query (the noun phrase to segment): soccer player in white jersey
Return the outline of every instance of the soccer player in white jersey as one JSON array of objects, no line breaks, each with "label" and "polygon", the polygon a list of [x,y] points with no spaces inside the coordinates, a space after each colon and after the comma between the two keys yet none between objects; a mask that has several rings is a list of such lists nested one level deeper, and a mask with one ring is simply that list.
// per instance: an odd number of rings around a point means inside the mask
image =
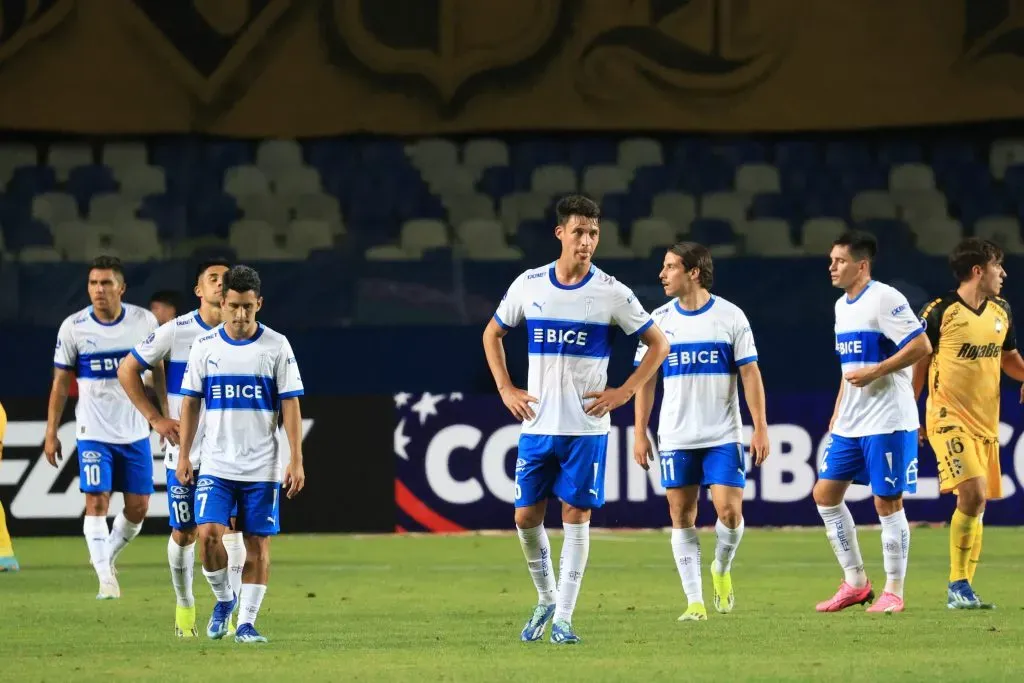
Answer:
[{"label": "soccer player in white jersey", "polygon": [[[190,349],[196,337],[209,331],[221,323],[222,277],[229,267],[228,261],[221,259],[202,262],[197,269],[194,291],[200,300],[199,308],[165,323],[152,335],[136,346],[121,364],[118,373],[122,386],[134,404],[166,441],[165,462],[170,525],[172,529],[168,543],[168,554],[172,583],[176,595],[175,634],[179,637],[194,637],[198,634],[195,624],[195,606],[193,590],[193,573],[197,532],[194,503],[195,487],[181,484],[175,476],[178,453],[179,416],[182,399],[181,386]],[[246,555],[244,542],[240,533],[229,530],[223,537],[228,556],[229,575],[233,592],[238,595]],[[139,373],[167,363],[167,395],[160,397],[163,411],[157,409],[146,395]],[[191,455],[193,468],[199,470],[198,450],[193,448]]]},{"label": "soccer player in white jersey", "polygon": [[[606,454],[611,410],[624,404],[655,372],[668,351],[668,342],[629,289],[590,263],[599,239],[599,207],[591,199],[573,195],[558,202],[556,235],[562,246],[558,261],[526,271],[513,282],[483,334],[484,351],[503,402],[522,425],[515,476],[515,524],[540,601],[520,634],[523,642],[542,639],[547,623],[553,619],[551,643],[568,644],[578,643],[571,620],[588,557],[591,509],[603,506]],[[650,348],[647,358],[620,388],[607,388],[607,367],[615,325],[630,335],[639,335]],[[502,339],[509,329],[526,321],[529,359],[528,390],[515,388],[507,370]],[[556,588],[544,518],[549,497],[561,499],[564,539]]]},{"label": "soccer player in white jersey", "polygon": [[898,289],[871,279],[871,264],[878,248],[872,235],[852,230],[836,239],[830,252],[830,271],[832,285],[845,291],[835,304],[835,348],[841,364],[842,378],[813,495],[835,554],[845,575],[835,595],[815,606],[818,612],[832,612],[873,601],[875,594],[865,572],[854,521],[843,497],[851,483],[870,485],[881,524],[883,564],[887,579],[882,595],[866,611],[880,614],[904,611],[903,589],[910,544],[910,531],[902,501],[903,494],[917,491],[918,412],[912,385],[912,365],[932,352],[931,345],[918,318]]},{"label": "soccer player in white jersey", "polygon": [[[223,276],[222,325],[194,341],[183,380],[180,422],[181,452],[191,453],[197,431],[201,402],[205,404],[205,421],[197,443],[202,472],[196,477],[189,457],[179,457],[175,477],[184,485],[195,483],[196,520],[203,549],[203,570],[217,601],[207,627],[207,636],[218,640],[228,633],[228,621],[238,599],[239,609],[236,643],[267,642],[253,627],[266,591],[270,565],[270,536],[279,533],[279,493],[281,488],[282,450],[276,425],[280,414],[292,454],[283,481],[290,499],[304,487],[300,405],[303,387],[295,358],[287,338],[255,320],[262,303],[259,275],[251,267],[235,266]],[[234,506],[237,510],[237,527],[243,533],[247,554],[239,596],[234,595],[227,575],[228,558],[222,542]]]},{"label": "soccer player in white jersey", "polygon": [[[121,301],[126,288],[123,269],[119,259],[103,255],[93,261],[89,270],[87,287],[91,305],[65,319],[58,332],[54,358],[54,376],[49,398],[44,453],[49,463],[55,467],[62,456],[62,445],[57,436],[73,372],[77,375],[79,398],[76,407],[77,449],[81,490],[86,498],[83,528],[92,564],[99,580],[98,599],[120,598],[120,588],[113,565],[119,554],[140,532],[153,490],[153,458],[149,440],[150,430],[145,418],[136,410],[118,382],[117,373],[119,363],[135,344],[157,329],[157,321],[150,311]],[[109,532],[106,519],[112,490],[123,492],[124,508],[116,517]],[[163,368],[154,371],[155,384],[159,387],[166,385]]]},{"label": "soccer player in white jersey", "polygon": [[[653,319],[669,340],[670,351],[662,366],[664,394],[659,417],[658,446],[662,483],[666,492],[672,526],[671,546],[688,604],[679,621],[700,621],[708,619],[702,593],[699,540],[695,524],[700,486],[708,486],[718,518],[716,525],[717,540],[711,569],[716,611],[730,613],[735,605],[730,569],[744,530],[742,503],[746,472],[737,382],[738,373],[753,423],[751,450],[753,463],[759,467],[769,453],[764,389],[752,332],[746,316],[736,305],[709,292],[713,282],[713,261],[706,246],[685,241],[672,247],[666,254],[660,276],[666,294],[675,298],[653,312]],[[657,374],[649,379],[636,396],[634,460],[646,470],[654,457],[647,430],[654,403]],[[648,351],[641,341],[634,363],[638,366]]]}]

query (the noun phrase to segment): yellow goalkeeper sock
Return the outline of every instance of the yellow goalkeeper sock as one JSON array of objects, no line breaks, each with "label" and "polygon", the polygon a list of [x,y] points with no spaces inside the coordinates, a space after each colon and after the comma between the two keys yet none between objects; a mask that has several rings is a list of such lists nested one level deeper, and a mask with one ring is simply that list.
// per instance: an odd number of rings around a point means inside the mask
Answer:
[{"label": "yellow goalkeeper sock", "polygon": [[982,548],[983,528],[983,514],[978,519],[973,540],[969,562],[967,568],[967,581],[973,585],[975,573],[977,569]]},{"label": "yellow goalkeeper sock", "polygon": [[972,551],[973,543],[978,525],[979,518],[966,515],[957,508],[952,517],[950,528],[950,571],[949,582],[968,579],[968,566]]},{"label": "yellow goalkeeper sock", "polygon": [[0,503],[0,557],[8,557],[14,555],[11,538],[7,529],[5,512],[2,503]]}]

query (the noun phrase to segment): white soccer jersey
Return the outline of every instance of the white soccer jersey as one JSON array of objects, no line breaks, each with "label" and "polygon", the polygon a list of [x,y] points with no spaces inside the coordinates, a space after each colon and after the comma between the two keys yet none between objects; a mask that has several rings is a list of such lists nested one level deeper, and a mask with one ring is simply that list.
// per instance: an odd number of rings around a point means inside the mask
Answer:
[{"label": "white soccer jersey", "polygon": [[[757,353],[749,323],[743,312],[735,304],[714,295],[704,306],[694,311],[686,311],[674,300],[656,309],[652,317],[670,342],[670,353],[662,365],[664,391],[660,412],[658,434],[658,449],[662,451],[696,449],[741,442],[742,426],[739,403],[737,369],[743,365],[757,361]],[[646,345],[641,341],[636,352],[635,365],[639,365],[647,350]]]},{"label": "white soccer jersey", "polygon": [[[158,361],[165,361],[168,399],[169,418],[179,420],[182,398],[181,387],[191,347],[197,337],[213,329],[204,323],[197,309],[167,322],[132,350],[132,355],[149,371]],[[179,447],[167,443],[165,455],[165,466],[170,469],[176,468]],[[190,458],[194,468],[198,468],[200,464],[198,449],[194,444]],[[205,405],[200,415],[196,445],[202,432],[205,416]]]},{"label": "white soccer jersey", "polygon": [[585,414],[585,408],[593,399],[583,399],[584,394],[605,389],[614,325],[630,335],[640,334],[653,323],[630,289],[595,266],[579,283],[569,286],[559,283],[555,274],[555,267],[553,263],[522,273],[512,284],[500,304],[494,317],[497,323],[507,330],[525,321],[527,326],[529,362],[527,392],[540,400],[534,407],[535,419],[523,422],[521,433],[547,435],[607,434],[610,430],[610,416],[594,417]]},{"label": "white soccer jersey", "polygon": [[[835,346],[843,373],[880,362],[894,355],[915,337],[923,333],[924,328],[903,294],[891,286],[871,280],[868,286],[852,301],[844,295],[835,303]],[[840,436],[855,437],[882,434],[905,430],[916,430],[919,426],[918,412],[912,386],[912,368],[908,367],[876,380],[861,389],[844,380],[843,392],[833,433]]]},{"label": "white soccer jersey", "polygon": [[102,323],[94,314],[91,306],[65,319],[59,329],[54,356],[55,367],[76,372],[79,396],[75,412],[77,427],[77,439],[116,444],[131,443],[149,437],[150,429],[146,419],[137,411],[118,381],[117,372],[120,363],[138,341],[144,339],[156,329],[158,324],[152,313],[140,307],[123,303],[121,315],[112,323]]},{"label": "white soccer jersey", "polygon": [[285,336],[261,324],[255,335],[247,340],[237,341],[230,338],[221,326],[195,340],[190,353],[181,390],[182,395],[204,399],[206,412],[205,423],[199,446],[203,474],[235,481],[281,481],[281,447],[277,426],[281,399],[301,396],[304,392],[295,357]]}]

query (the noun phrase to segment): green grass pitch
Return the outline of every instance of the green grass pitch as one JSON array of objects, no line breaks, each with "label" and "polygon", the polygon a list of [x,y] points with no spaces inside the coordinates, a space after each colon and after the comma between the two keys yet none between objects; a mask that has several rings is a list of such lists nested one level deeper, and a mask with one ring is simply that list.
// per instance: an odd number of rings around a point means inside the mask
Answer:
[{"label": "green grass pitch", "polygon": [[[511,535],[413,536],[282,536],[273,540],[271,583],[257,626],[272,642],[262,646],[241,646],[230,640],[176,640],[172,634],[174,600],[166,563],[166,537],[142,536],[126,549],[118,564],[123,598],[106,602],[95,601],[96,582],[81,538],[14,539],[23,572],[0,576],[0,664],[4,681],[158,680],[163,681],[498,681],[700,681],[794,680],[823,681],[1019,680],[1024,653],[1023,529],[988,528],[976,589],[999,608],[993,611],[955,612],[945,609],[948,546],[946,529],[913,529],[905,614],[871,616],[858,607],[836,614],[815,614],[814,603],[830,595],[842,578],[822,531],[747,530],[732,571],[738,603],[730,616],[713,613],[708,565],[713,551],[713,532],[702,533],[708,622],[677,623],[685,604],[666,532],[594,532],[588,567],[574,621],[583,643],[571,647],[517,641],[536,598],[517,540]],[[884,581],[878,530],[862,529],[859,536],[869,575],[880,593]],[[200,629],[204,628],[214,599],[197,565],[195,588]],[[557,557],[562,539],[552,533],[553,552]]]}]

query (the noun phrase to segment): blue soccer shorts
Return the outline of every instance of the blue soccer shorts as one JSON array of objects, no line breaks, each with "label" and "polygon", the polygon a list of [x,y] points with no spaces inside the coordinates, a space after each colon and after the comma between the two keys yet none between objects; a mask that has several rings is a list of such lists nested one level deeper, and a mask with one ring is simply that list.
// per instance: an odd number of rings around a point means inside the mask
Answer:
[{"label": "blue soccer shorts", "polygon": [[198,476],[195,495],[196,520],[198,524],[213,523],[228,526],[234,509],[237,530],[250,535],[269,536],[278,534],[280,530],[279,519],[279,499],[281,485],[277,482],[241,482],[203,474]]},{"label": "blue soccer shorts", "polygon": [[744,488],[746,483],[745,457],[742,445],[736,442],[704,448],[659,452],[662,487],[667,488],[676,488],[685,486],[700,485],[706,486],[717,485]]},{"label": "blue soccer shorts", "polygon": [[523,434],[519,438],[518,455],[515,472],[515,507],[524,507],[536,504],[554,496],[569,504],[582,509],[600,508],[604,502],[605,463],[608,439],[608,434],[592,435],[558,436]]},{"label": "blue soccer shorts", "polygon": [[819,478],[828,480],[851,481],[857,484],[870,485],[873,494],[882,497],[890,497],[916,492],[918,465],[918,437],[916,429],[885,434],[856,437],[830,435],[819,470]]},{"label": "blue soccer shorts", "polygon": [[129,444],[112,444],[88,440],[77,440],[77,453],[79,464],[80,487],[81,492],[94,494],[114,492],[142,495],[150,495],[154,492],[153,477],[153,458],[149,437]]},{"label": "blue soccer shorts", "polygon": [[[171,528],[179,531],[197,528],[195,509],[195,500],[196,484],[182,484],[177,479],[175,470],[168,468],[166,472],[167,496],[169,510],[169,521]],[[237,517],[237,504],[232,510],[230,517]],[[194,478],[199,479],[199,473],[195,472]]]}]

